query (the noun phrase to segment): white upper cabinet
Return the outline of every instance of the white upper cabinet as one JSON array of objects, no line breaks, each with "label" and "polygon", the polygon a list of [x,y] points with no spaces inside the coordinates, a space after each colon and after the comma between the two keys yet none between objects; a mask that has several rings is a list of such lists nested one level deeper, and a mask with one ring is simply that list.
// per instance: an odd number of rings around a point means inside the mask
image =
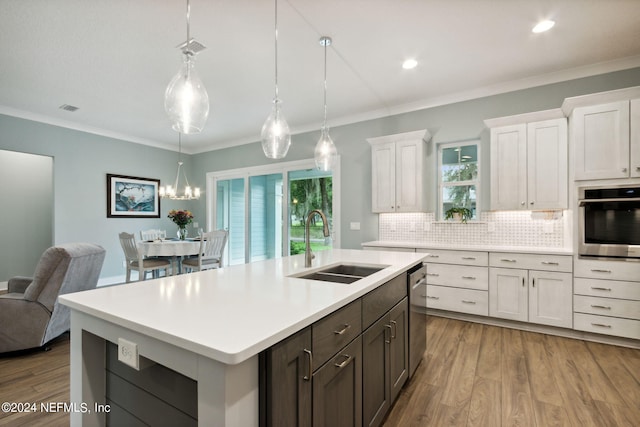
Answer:
[{"label": "white upper cabinet", "polygon": [[576,108],[571,117],[575,151],[575,180],[583,180],[617,178],[624,178],[629,177],[629,150],[630,146],[629,107],[629,101],[623,101],[607,104]]},{"label": "white upper cabinet", "polygon": [[623,89],[565,99],[563,110],[570,117],[572,142],[575,171],[574,176],[575,180],[587,180],[612,179],[640,177],[640,87]]},{"label": "white upper cabinet", "polygon": [[426,154],[425,143],[431,138],[427,130],[366,139],[372,145],[372,209],[373,213],[392,212],[418,212],[426,210],[425,183],[425,160]]},{"label": "white upper cabinet", "polygon": [[[491,210],[518,210],[567,209],[568,171],[567,156],[568,144],[566,119],[562,117],[560,109],[488,120],[484,122],[491,128]],[[556,117],[545,120],[529,121],[537,118],[547,118]],[[518,122],[514,124],[504,124]]]}]

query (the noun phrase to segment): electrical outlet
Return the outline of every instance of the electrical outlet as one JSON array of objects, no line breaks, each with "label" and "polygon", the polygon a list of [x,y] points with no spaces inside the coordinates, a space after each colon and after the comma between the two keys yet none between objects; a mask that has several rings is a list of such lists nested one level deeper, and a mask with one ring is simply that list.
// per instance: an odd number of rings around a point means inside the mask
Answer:
[{"label": "electrical outlet", "polygon": [[360,222],[351,222],[350,225],[350,230],[360,230]]},{"label": "electrical outlet", "polygon": [[431,222],[427,221],[424,221],[423,224],[423,231],[430,231],[431,229]]},{"label": "electrical outlet", "polygon": [[194,222],[192,223],[193,227],[194,228],[198,228],[199,226],[198,222]]},{"label": "electrical outlet", "polygon": [[487,222],[487,232],[495,232],[495,222]]},{"label": "electrical outlet", "polygon": [[543,224],[543,233],[546,234],[552,234],[554,231],[554,225],[552,221],[544,221]]},{"label": "electrical outlet", "polygon": [[123,363],[137,370],[140,370],[139,362],[139,358],[137,344],[127,340],[118,337],[118,360]]},{"label": "electrical outlet", "polygon": [[411,232],[415,232],[416,230],[416,226],[415,222],[410,222],[409,227],[409,231]]}]

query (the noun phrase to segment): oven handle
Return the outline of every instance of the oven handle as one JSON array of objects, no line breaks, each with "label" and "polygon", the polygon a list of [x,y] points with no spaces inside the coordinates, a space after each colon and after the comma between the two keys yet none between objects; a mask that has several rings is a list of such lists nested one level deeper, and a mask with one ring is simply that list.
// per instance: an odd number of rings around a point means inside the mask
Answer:
[{"label": "oven handle", "polygon": [[578,205],[580,206],[584,206],[588,203],[592,203],[613,202],[640,202],[640,197],[635,197],[633,198],[614,198],[592,199],[582,199],[578,201]]}]

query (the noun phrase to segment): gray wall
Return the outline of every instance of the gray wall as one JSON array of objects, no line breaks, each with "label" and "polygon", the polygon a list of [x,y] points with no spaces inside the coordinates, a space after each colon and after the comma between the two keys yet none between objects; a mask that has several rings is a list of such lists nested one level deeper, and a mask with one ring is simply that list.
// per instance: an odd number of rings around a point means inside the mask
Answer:
[{"label": "gray wall", "polygon": [[0,260],[0,283],[14,276],[31,276],[41,253],[53,243],[53,161],[52,157],[0,150],[0,194],[3,202],[0,211]]},{"label": "gray wall", "polygon": [[[177,153],[21,119],[0,115],[0,149],[52,156],[54,160],[54,228],[55,242],[84,241],[98,243],[108,250],[102,277],[123,275],[122,256],[117,236],[120,231],[136,232],[146,228],[164,228],[171,234],[175,227],[166,217],[167,210],[174,208],[191,208],[201,226],[205,225],[205,201],[178,202],[162,201],[160,219],[106,219],[106,174],[111,173],[161,179],[164,184],[175,179]],[[342,160],[342,248],[359,248],[362,242],[376,239],[378,232],[378,216],[371,213],[371,167],[370,150],[366,138],[428,128],[433,136],[428,160],[431,182],[428,195],[431,207],[435,207],[435,148],[438,143],[482,138],[483,177],[488,179],[488,133],[483,124],[483,119],[560,107],[564,98],[585,94],[640,85],[640,68],[512,92],[334,128],[330,130]],[[191,183],[204,189],[206,172],[259,165],[271,163],[264,157],[259,142],[238,147],[204,153],[184,158]],[[291,149],[285,161],[312,158],[319,131],[294,136]],[[361,231],[351,231],[348,224],[353,221],[361,222]]]}]

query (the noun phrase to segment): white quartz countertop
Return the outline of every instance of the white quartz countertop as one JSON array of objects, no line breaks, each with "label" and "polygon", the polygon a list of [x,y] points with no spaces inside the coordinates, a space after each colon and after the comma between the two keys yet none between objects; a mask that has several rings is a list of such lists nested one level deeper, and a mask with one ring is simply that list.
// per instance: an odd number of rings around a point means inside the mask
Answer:
[{"label": "white quartz countertop", "polygon": [[476,251],[497,252],[525,253],[538,254],[561,255],[573,255],[572,248],[549,247],[509,246],[483,245],[455,245],[443,243],[428,243],[400,241],[373,241],[363,243],[362,244],[363,247],[378,247],[401,248],[411,248],[423,250],[433,249],[454,250]]},{"label": "white quartz countertop", "polygon": [[[70,308],[135,331],[227,364],[238,364],[365,294],[423,260],[427,254],[335,249],[317,252],[311,269],[304,268],[304,254],[212,270],[120,285],[60,296],[59,301]],[[301,279],[287,276],[340,263],[388,266],[382,270],[351,284],[343,284]]]}]

